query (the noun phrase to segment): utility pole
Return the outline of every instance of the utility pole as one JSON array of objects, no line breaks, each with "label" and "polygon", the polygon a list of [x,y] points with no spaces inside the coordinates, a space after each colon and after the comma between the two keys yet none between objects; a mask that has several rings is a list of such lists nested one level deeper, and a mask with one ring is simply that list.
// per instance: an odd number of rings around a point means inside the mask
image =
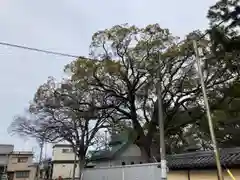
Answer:
[{"label": "utility pole", "polygon": [[201,85],[202,89],[203,96],[206,109],[207,116],[208,120],[209,130],[210,130],[211,138],[214,150],[215,157],[218,174],[218,178],[219,180],[223,180],[222,168],[221,165],[219,151],[217,145],[216,136],[215,138],[214,128],[212,123],[212,119],[210,109],[206,92],[202,70],[200,60],[199,50],[198,49],[196,40],[193,40],[193,45],[195,53],[197,66],[198,68],[198,72]]},{"label": "utility pole", "polygon": [[74,160],[73,169],[72,180],[75,180],[76,169],[77,163],[77,153],[76,155],[77,151],[76,149],[78,148],[74,147],[73,146]]},{"label": "utility pole", "polygon": [[[158,114],[159,132],[160,135],[159,136],[160,142],[159,140],[160,149],[159,147],[160,153],[160,157],[161,161],[160,166],[161,164],[161,180],[166,180],[167,178],[167,163],[166,158],[165,141],[164,124],[163,106],[162,99],[162,88],[161,84],[162,80],[161,75],[161,66],[160,68],[161,62],[161,56],[159,52],[158,66],[159,65],[156,70],[155,68],[157,75],[157,85],[156,85],[158,109],[157,110]],[[137,70],[140,72],[146,73],[146,70],[142,69]]]},{"label": "utility pole", "polygon": [[36,179],[39,180],[40,176],[40,166],[42,161],[43,149],[44,143],[44,139],[40,139],[39,146],[40,144],[40,151],[38,164],[36,174]]},{"label": "utility pole", "polygon": [[[161,178],[162,180],[166,180],[167,178],[167,167],[166,156],[165,143],[164,122],[162,97],[162,91],[161,80],[162,82],[161,74],[161,70],[160,65],[157,70],[157,76],[158,80],[156,90],[157,90],[158,106],[158,117],[159,123],[160,145],[160,149],[161,167]],[[159,66],[161,63],[161,57],[159,52]]]}]

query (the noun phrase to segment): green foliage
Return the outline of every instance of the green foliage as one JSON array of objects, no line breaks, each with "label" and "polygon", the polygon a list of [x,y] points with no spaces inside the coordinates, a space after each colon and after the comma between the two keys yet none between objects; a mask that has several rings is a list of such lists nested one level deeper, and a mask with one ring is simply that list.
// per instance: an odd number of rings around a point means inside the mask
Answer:
[{"label": "green foliage", "polygon": [[[155,88],[157,80],[156,75],[156,70],[160,67],[163,84],[163,96],[165,115],[166,134],[170,136],[175,136],[181,128],[187,127],[192,123],[201,120],[204,113],[201,100],[201,92],[192,55],[193,51],[190,37],[179,46],[176,46],[179,37],[175,37],[166,29],[162,29],[159,25],[155,24],[143,28],[139,28],[125,25],[117,26],[98,32],[93,35],[91,46],[91,54],[92,58],[88,59],[84,58],[80,58],[66,67],[66,72],[71,72],[73,81],[81,88],[96,92],[102,95],[106,101],[105,107],[111,116],[114,123],[119,123],[123,121],[131,121],[131,125],[137,133],[139,138],[136,143],[140,146],[144,146],[145,150],[148,151],[157,128],[157,115],[154,107],[156,95]],[[232,73],[221,68],[224,62],[218,62],[219,65],[213,64],[208,64],[208,89],[213,92],[218,93],[220,97],[223,83],[232,79]],[[204,51],[206,56],[212,52]],[[218,79],[222,77],[222,81],[219,85]],[[202,32],[195,32],[200,37]],[[143,124],[148,124],[144,128]],[[203,41],[207,42],[207,38]]]},{"label": "green foliage", "polygon": [[[58,82],[54,78],[49,78],[48,81],[39,87],[34,97],[29,106],[29,108],[26,114],[15,117],[13,122],[10,127],[10,131],[20,135],[45,140],[43,141],[53,143],[65,141],[69,143],[80,160],[81,158],[84,163],[88,150],[88,148],[94,145],[95,148],[99,144],[101,144],[99,136],[99,130],[108,127],[108,123],[105,120],[107,115],[102,108],[104,103],[103,99],[93,92],[89,91],[85,91],[85,89],[79,89],[73,81],[65,80]],[[98,104],[95,104],[97,98]]]},{"label": "green foliage", "polygon": [[[236,27],[239,26],[239,20],[238,15],[240,12],[239,6],[240,8],[239,0],[219,0],[212,6],[211,6],[208,12],[208,16],[206,16],[210,19],[210,23],[213,27],[223,21],[227,22],[229,23],[226,23],[229,27],[231,29]],[[231,31],[232,33],[237,31]]]},{"label": "green foliage", "polygon": [[[50,81],[39,89],[34,99],[34,104],[31,104],[30,112],[39,115],[52,109],[57,110],[64,108],[63,115],[71,115],[74,120],[84,119],[79,123],[86,123],[87,116],[95,120],[95,113],[104,116],[104,121],[111,125],[110,129],[130,129],[136,144],[151,157],[151,148],[155,142],[159,142],[158,137],[158,121],[156,87],[159,80],[156,76],[156,71],[160,70],[161,80],[163,105],[166,142],[168,152],[175,153],[184,151],[188,147],[194,144],[199,148],[208,149],[211,145],[200,83],[196,67],[192,41],[193,36],[202,37],[202,32],[196,31],[188,34],[185,40],[178,44],[181,39],[171,34],[169,30],[154,24],[141,28],[125,24],[115,26],[111,28],[96,32],[92,37],[90,48],[90,58],[80,57],[65,67],[65,72],[71,76],[70,84],[62,83],[60,87]],[[210,38],[206,37],[198,41],[198,46],[203,49],[203,64],[204,78],[215,128],[219,142],[223,146],[235,143],[238,128],[239,106],[240,87],[239,79],[240,68],[238,59],[239,53],[239,40],[233,25],[228,28],[224,27],[218,28],[212,27],[218,22],[226,18],[233,19],[229,14],[230,6],[236,6],[237,1],[229,1],[221,0],[211,7],[208,15],[212,25]],[[88,108],[79,112],[82,104]],[[56,91],[61,93],[56,99]],[[70,97],[75,101],[69,100]],[[235,119],[231,121],[227,119]]]},{"label": "green foliage", "polygon": [[[174,149],[184,150],[183,144],[198,143],[201,148],[209,148],[210,146],[208,131],[200,86],[197,71],[194,65],[195,61],[191,38],[193,34],[201,37],[202,33],[198,31],[189,34],[186,40],[176,47],[179,38],[172,35],[167,29],[162,29],[159,25],[155,24],[142,28],[138,28],[134,26],[120,25],[98,32],[93,35],[91,46],[91,58],[80,58],[66,67],[66,71],[71,73],[72,79],[79,87],[87,90],[96,92],[105,98],[106,103],[104,107],[109,114],[114,125],[123,123],[127,121],[131,123],[131,127],[136,131],[138,140],[135,142],[149,154],[151,145],[156,136],[154,135],[157,131],[158,119],[156,101],[156,71],[159,67],[161,71],[164,108],[165,133],[168,138],[168,150],[174,153]],[[204,48],[203,54],[206,59],[204,63],[204,69],[206,72],[205,81],[211,109],[215,111],[224,105],[225,101],[233,95],[233,92],[237,92],[237,85],[232,86],[237,80],[238,71],[233,69],[232,63],[238,64],[233,58],[235,54],[213,54],[211,50],[212,40],[217,38],[213,36],[210,42],[208,39],[202,39],[198,46]],[[190,132],[195,132],[197,139],[189,140],[188,143],[182,137],[187,137]],[[219,120],[216,120],[215,125],[217,126]],[[221,48],[221,53],[225,50]]]}]

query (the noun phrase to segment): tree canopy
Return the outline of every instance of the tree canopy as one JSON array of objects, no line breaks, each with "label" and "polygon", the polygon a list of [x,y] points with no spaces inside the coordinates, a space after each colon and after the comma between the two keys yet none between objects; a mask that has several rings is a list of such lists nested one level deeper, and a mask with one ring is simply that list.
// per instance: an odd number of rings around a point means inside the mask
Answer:
[{"label": "tree canopy", "polygon": [[[157,130],[158,120],[156,109],[157,105],[156,101],[157,99],[155,89],[157,80],[156,75],[157,68],[160,68],[163,93],[162,93],[164,112],[165,133],[167,137],[175,136],[181,134],[188,127],[194,125],[199,125],[205,117],[205,109],[203,104],[201,87],[199,82],[195,65],[195,59],[192,46],[192,35],[201,37],[201,32],[197,31],[189,34],[186,39],[178,46],[179,38],[172,35],[168,29],[161,28],[158,24],[149,25],[143,28],[138,28],[134,26],[130,26],[126,25],[118,25],[106,30],[97,32],[93,36],[91,46],[91,58],[79,58],[66,67],[66,71],[71,73],[73,81],[82,87],[96,91],[103,95],[108,104],[105,108],[111,111],[115,122],[126,121],[131,121],[132,127],[136,131],[137,137],[136,144],[150,156],[151,152],[150,147],[154,138],[154,134]],[[204,62],[203,69],[205,73],[205,82],[210,100],[210,105],[212,110],[217,109],[225,100],[229,96],[228,92],[238,80],[238,71],[231,66],[235,60],[231,57],[223,56],[215,56],[212,51],[212,39],[204,38],[199,43],[199,47],[203,47],[203,54]],[[159,57],[161,60],[159,64]]]},{"label": "tree canopy", "polygon": [[[52,79],[39,88],[29,109],[31,115],[30,119],[26,116],[15,119],[12,126],[15,131],[38,138],[45,137],[51,142],[58,140],[64,140],[76,147],[79,157],[84,158],[88,148],[94,141],[97,134],[101,128],[117,128],[114,126],[127,126],[134,131],[136,141],[135,142],[151,161],[159,142],[157,103],[156,87],[159,80],[161,81],[164,118],[165,132],[167,153],[180,153],[193,144],[203,149],[211,148],[211,144],[209,134],[201,88],[198,75],[192,43],[193,38],[197,38],[198,47],[202,49],[201,57],[202,61],[201,69],[204,73],[204,79],[217,137],[221,147],[227,147],[239,144],[236,138],[239,133],[239,103],[240,89],[239,75],[240,71],[239,60],[239,36],[235,28],[237,27],[236,14],[230,12],[231,6],[236,7],[234,12],[238,12],[237,1],[229,1],[221,0],[210,8],[208,15],[211,25],[208,36],[203,36],[204,32],[196,31],[189,33],[184,40],[174,35],[167,29],[162,27],[158,24],[153,24],[140,28],[129,24],[117,25],[95,33],[92,37],[89,57],[80,57],[66,66],[64,70],[70,78],[59,83]],[[224,26],[216,27],[219,22],[224,19],[231,21],[228,27]],[[160,70],[160,80],[156,74],[157,70]]]},{"label": "tree canopy", "polygon": [[[101,133],[99,130],[110,126],[107,122],[108,114],[106,114],[102,108],[104,105],[105,100],[97,94],[92,91],[90,92],[80,88],[75,84],[69,80],[65,80],[61,82],[58,82],[51,77],[47,82],[39,87],[32,102],[30,104],[27,114],[18,116],[14,120],[10,128],[11,131],[23,136],[29,136],[37,139],[41,139],[47,142],[53,143],[56,142],[68,142],[72,147],[79,160],[80,174],[84,165],[88,162],[87,155],[90,146],[95,146],[101,142],[99,137]],[[98,100],[96,104],[96,99]]]}]

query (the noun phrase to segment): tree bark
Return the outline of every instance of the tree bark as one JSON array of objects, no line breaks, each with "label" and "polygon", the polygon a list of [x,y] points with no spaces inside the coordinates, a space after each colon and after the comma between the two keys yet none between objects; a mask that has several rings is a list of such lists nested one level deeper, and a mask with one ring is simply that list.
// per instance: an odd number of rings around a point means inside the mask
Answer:
[{"label": "tree bark", "polygon": [[82,180],[83,176],[83,174],[85,163],[85,158],[79,158],[79,180]]}]

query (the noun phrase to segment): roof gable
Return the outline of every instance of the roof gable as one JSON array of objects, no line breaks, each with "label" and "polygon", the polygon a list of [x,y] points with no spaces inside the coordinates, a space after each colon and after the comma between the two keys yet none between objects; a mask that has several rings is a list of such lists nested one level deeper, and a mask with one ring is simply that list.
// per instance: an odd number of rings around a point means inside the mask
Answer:
[{"label": "roof gable", "polygon": [[93,154],[91,158],[92,161],[106,160],[113,159],[120,154],[130,146],[128,145],[134,144],[135,139],[136,139],[134,135],[133,131],[124,131],[118,134],[115,134],[113,139],[112,140],[109,144],[110,145],[110,149],[104,150],[99,151],[94,153]]}]

